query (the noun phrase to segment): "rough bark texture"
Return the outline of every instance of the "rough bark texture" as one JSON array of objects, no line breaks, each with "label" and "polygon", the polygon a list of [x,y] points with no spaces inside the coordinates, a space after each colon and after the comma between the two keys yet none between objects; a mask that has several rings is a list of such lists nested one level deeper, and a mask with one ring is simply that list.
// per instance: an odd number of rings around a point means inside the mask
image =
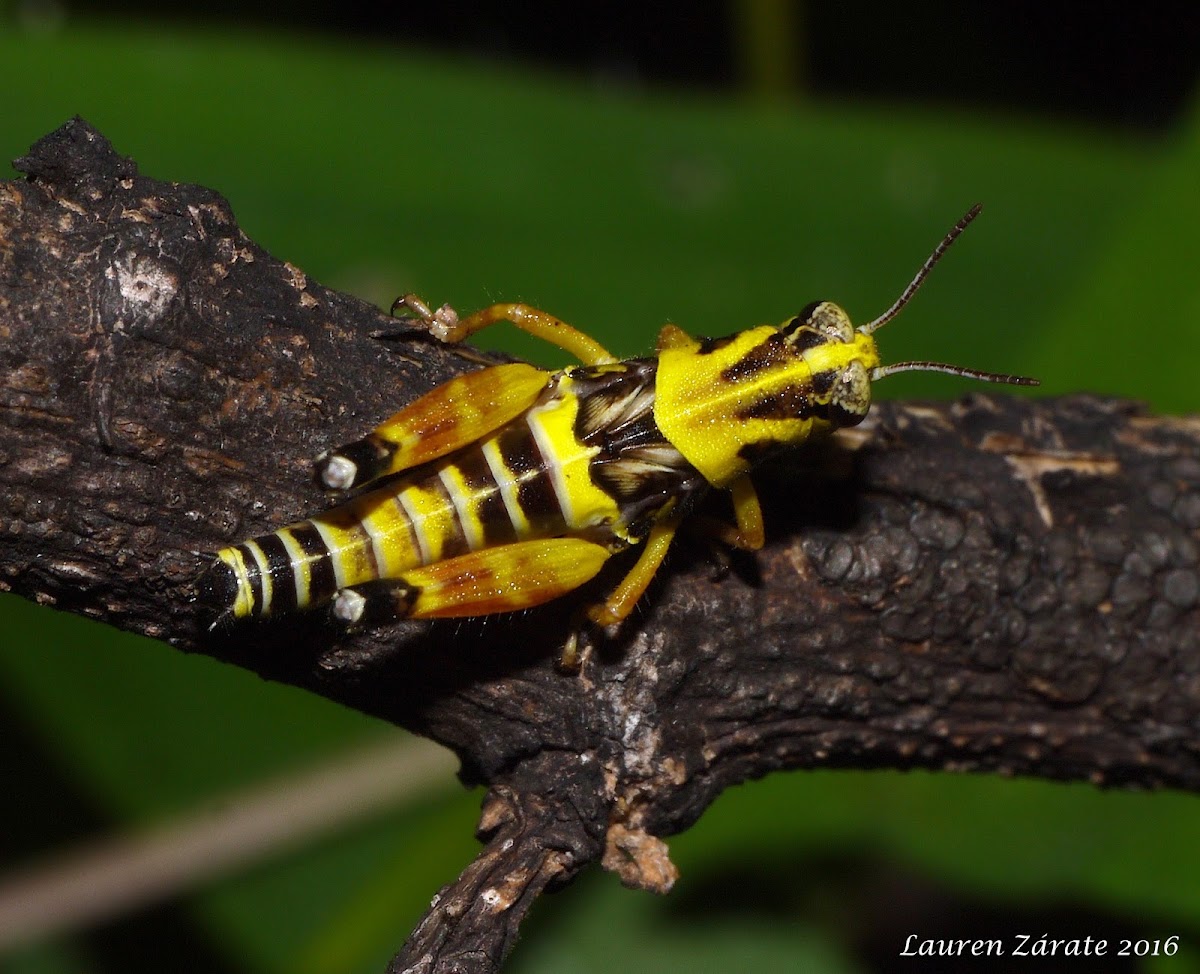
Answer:
[{"label": "rough bark texture", "polygon": [[487,784],[480,858],[442,892],[393,965],[393,970],[488,971],[498,968],[532,899],[599,859],[632,884],[665,891],[675,875],[659,838],[688,827],[723,787],[782,767],[920,767],[1087,779],[1100,784],[1200,788],[1200,564],[1200,420],[1151,418],[1129,403],[1082,397],[1043,402],[975,395],[949,405],[881,404],[861,429],[760,475],[770,543],[758,557],[735,557],[731,574],[716,579],[704,548],[683,540],[635,619],[616,637],[595,639],[578,677],[558,672],[554,660],[576,600],[513,618],[388,628],[348,637],[319,614],[206,633],[207,611],[193,599],[205,552],[326,506],[311,480],[310,457],[357,436],[403,403],[472,365],[460,353],[410,334],[385,343],[371,333],[404,328],[358,300],[323,289],[246,239],[216,192],[148,179],[79,119],[44,138],[17,165],[29,178],[0,186],[0,588],[253,669],[414,729],[455,749],[467,779]]}]

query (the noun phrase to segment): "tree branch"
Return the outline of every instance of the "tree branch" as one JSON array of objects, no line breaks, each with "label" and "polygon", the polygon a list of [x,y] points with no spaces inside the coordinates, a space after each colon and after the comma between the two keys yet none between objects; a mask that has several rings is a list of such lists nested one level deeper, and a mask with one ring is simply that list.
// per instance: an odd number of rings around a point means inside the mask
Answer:
[{"label": "tree branch", "polygon": [[628,883],[665,891],[675,876],[660,838],[689,826],[725,786],[784,767],[925,767],[1200,790],[1200,567],[1200,420],[1150,418],[1132,404],[1086,397],[1037,402],[976,395],[950,405],[880,404],[864,427],[767,470],[759,477],[771,542],[757,558],[736,557],[731,576],[713,579],[703,550],[682,542],[637,616],[617,638],[598,638],[578,677],[560,674],[553,662],[577,599],[518,617],[453,624],[411,624],[347,636],[319,613],[209,634],[193,585],[209,551],[325,507],[308,462],[329,445],[352,440],[405,402],[468,367],[460,353],[410,335],[385,344],[371,334],[403,327],[353,298],[326,290],[263,251],[240,232],[225,201],[210,190],[149,180],[78,119],[38,142],[17,165],[29,178],[0,185],[0,586],[314,691],[433,737],[460,754],[464,778],[488,785],[481,857],[439,896],[392,970],[495,971],[535,895],[601,858]]}]

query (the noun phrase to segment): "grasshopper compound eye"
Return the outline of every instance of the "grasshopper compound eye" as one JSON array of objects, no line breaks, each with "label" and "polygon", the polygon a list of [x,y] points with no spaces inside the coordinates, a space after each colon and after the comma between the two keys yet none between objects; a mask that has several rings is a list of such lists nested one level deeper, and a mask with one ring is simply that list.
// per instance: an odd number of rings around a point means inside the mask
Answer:
[{"label": "grasshopper compound eye", "polygon": [[864,365],[859,360],[852,360],[836,377],[831,390],[830,407],[830,422],[836,427],[848,427],[861,423],[868,413],[871,402],[871,379]]},{"label": "grasshopper compound eye", "polygon": [[848,343],[853,341],[855,329],[849,316],[839,305],[829,301],[817,301],[808,305],[795,317],[785,324],[781,330],[791,343],[802,349],[817,344],[827,342]]}]

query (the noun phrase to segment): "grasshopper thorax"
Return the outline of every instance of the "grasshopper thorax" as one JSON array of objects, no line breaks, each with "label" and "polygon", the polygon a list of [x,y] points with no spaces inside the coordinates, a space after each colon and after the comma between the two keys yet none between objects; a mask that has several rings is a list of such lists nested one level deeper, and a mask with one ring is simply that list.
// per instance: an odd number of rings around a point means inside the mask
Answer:
[{"label": "grasshopper thorax", "polygon": [[830,302],[819,302],[780,327],[763,325],[720,339],[675,344],[659,352],[654,419],[665,436],[713,486],[727,487],[765,455],[777,449],[801,443],[814,435],[861,422],[869,410],[871,374],[880,364],[873,338],[853,328],[843,310]]}]

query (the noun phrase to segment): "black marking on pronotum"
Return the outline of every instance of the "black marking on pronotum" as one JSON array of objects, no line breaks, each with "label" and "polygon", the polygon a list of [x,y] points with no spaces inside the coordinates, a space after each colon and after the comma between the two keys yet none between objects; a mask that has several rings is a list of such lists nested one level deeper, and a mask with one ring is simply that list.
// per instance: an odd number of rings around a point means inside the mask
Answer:
[{"label": "black marking on pronotum", "polygon": [[821,404],[813,402],[802,388],[795,386],[789,386],[775,392],[760,397],[737,414],[740,419],[781,420],[802,420],[814,417],[823,418]]},{"label": "black marking on pronotum", "polygon": [[736,383],[785,365],[795,357],[783,335],[775,332],[721,372],[720,377],[724,381]]},{"label": "black marking on pronotum", "polygon": [[812,373],[811,380],[815,397],[822,400],[828,398],[836,381],[840,378],[841,369],[829,369]]}]

